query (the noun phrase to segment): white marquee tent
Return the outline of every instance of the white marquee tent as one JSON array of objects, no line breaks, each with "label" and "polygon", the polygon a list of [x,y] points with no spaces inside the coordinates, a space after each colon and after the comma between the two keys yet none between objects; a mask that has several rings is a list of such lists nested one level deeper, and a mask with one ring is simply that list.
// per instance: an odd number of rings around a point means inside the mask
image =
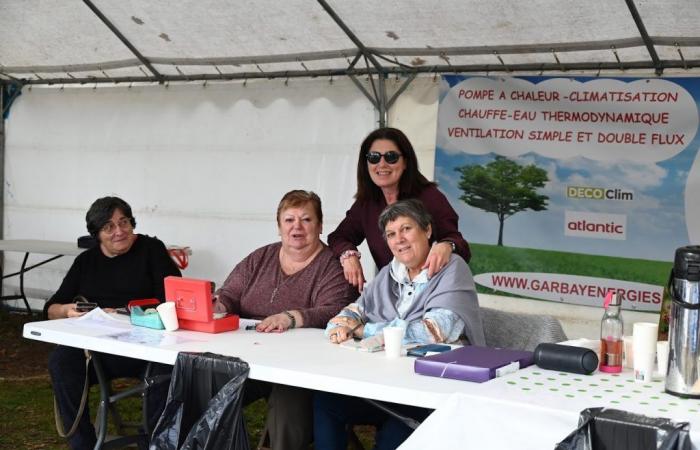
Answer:
[{"label": "white marquee tent", "polygon": [[[341,220],[354,192],[354,168],[359,141],[379,123],[404,128],[417,146],[423,172],[432,176],[437,90],[436,76],[442,73],[626,74],[660,76],[671,73],[694,75],[700,66],[700,8],[695,0],[590,0],[536,0],[532,1],[426,0],[289,0],[283,1],[187,0],[175,2],[136,0],[0,0],[0,104],[7,120],[0,121],[3,237],[72,240],[84,232],[83,213],[92,200],[106,194],[121,195],[133,205],[141,232],[158,236],[166,242],[192,246],[194,253],[187,275],[221,281],[237,261],[255,247],[276,239],[274,212],[279,197],[290,188],[314,189],[324,199],[326,233]],[[71,260],[65,259],[34,272],[27,282],[48,291],[55,289]],[[539,302],[534,307],[566,317],[579,315],[578,308]],[[17,255],[7,254],[6,265],[17,264]]]}]

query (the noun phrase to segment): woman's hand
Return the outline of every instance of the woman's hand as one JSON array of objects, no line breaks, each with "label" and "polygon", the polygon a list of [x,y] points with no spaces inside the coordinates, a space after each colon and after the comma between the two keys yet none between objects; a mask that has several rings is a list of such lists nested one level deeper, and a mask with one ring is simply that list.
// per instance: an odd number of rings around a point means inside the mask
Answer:
[{"label": "woman's hand", "polygon": [[360,322],[353,318],[345,316],[334,316],[329,322],[335,325],[347,327],[352,329],[353,328],[360,324]]},{"label": "woman's hand", "polygon": [[359,292],[363,292],[362,291],[365,281],[361,264],[359,258],[356,256],[349,256],[342,261],[342,264],[345,278],[349,283],[357,288]]},{"label": "woman's hand", "polygon": [[332,343],[339,344],[343,342],[353,338],[355,333],[361,333],[364,327],[357,327],[339,326],[332,329],[329,333],[329,338]]},{"label": "woman's hand", "polygon": [[[256,325],[256,331],[261,332],[283,332],[288,330],[292,325],[292,320],[288,315],[283,312],[269,316]],[[298,328],[303,326],[303,320],[300,313],[297,311],[287,311],[294,316],[296,322],[294,327]]]},{"label": "woman's hand", "polygon": [[48,318],[52,320],[55,319],[75,317],[81,316],[85,314],[84,312],[78,312],[76,308],[77,307],[76,303],[62,304],[56,304],[50,305],[48,312]]},{"label": "woman's hand", "polygon": [[448,242],[440,242],[433,245],[430,251],[425,263],[421,269],[428,269],[428,277],[430,278],[441,270],[449,262],[452,251],[452,245]]}]

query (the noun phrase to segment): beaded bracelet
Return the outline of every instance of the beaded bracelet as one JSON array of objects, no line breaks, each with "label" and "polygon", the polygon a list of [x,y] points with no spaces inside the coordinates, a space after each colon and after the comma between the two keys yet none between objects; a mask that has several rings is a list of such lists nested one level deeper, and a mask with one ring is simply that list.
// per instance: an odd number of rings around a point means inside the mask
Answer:
[{"label": "beaded bracelet", "polygon": [[361,259],[361,254],[359,251],[355,250],[346,250],[341,254],[339,258],[339,259],[342,266],[343,261],[349,258],[354,256],[358,258],[359,259]]}]

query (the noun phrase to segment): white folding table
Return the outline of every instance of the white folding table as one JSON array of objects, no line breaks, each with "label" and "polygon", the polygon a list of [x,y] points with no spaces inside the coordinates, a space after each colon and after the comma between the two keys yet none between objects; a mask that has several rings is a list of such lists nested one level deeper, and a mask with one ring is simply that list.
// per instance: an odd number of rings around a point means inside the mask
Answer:
[{"label": "white folding table", "polygon": [[451,443],[464,442],[463,447],[473,448],[542,450],[551,449],[577,426],[579,412],[585,408],[603,406],[691,423],[691,437],[696,446],[700,443],[700,400],[686,400],[664,394],[662,382],[635,383],[628,372],[615,376],[599,373],[589,376],[562,373],[531,367],[482,384],[416,375],[413,371],[413,358],[386,359],[383,352],[368,354],[329,343],[320,329],[297,329],[282,333],[260,333],[242,330],[214,335],[188,331],[164,332],[134,327],[102,329],[82,324],[74,318],[25,324],[23,337],[173,365],[179,351],[209,352],[241,358],[251,366],[249,378],[318,390],[428,408],[437,409],[402,447],[408,449],[431,448],[450,448]]},{"label": "white folding table", "polygon": [[[2,280],[19,275],[19,294],[12,295],[0,296],[0,301],[15,300],[23,300],[28,313],[31,314],[32,312],[25,293],[24,286],[24,274],[33,269],[55,260],[65,255],[76,256],[86,250],[78,247],[76,242],[37,240],[0,240],[0,251],[7,252],[15,252],[24,253],[24,257],[19,271],[8,274],[2,274]],[[31,253],[45,255],[53,255],[37,263],[27,266],[29,256]]]},{"label": "white folding table", "polygon": [[[55,260],[63,256],[76,256],[87,249],[78,247],[76,242],[39,240],[27,239],[25,240],[0,240],[0,251],[7,252],[15,252],[24,253],[24,257],[19,271],[8,274],[2,274],[2,279],[19,276],[19,294],[12,295],[0,296],[0,301],[15,300],[23,300],[28,313],[32,313],[24,288],[24,274],[33,269]],[[192,248],[174,245],[167,246],[170,255],[173,260],[180,269],[185,269],[188,264],[188,258],[192,253]],[[28,259],[30,254],[53,255],[37,263],[27,266]]]}]

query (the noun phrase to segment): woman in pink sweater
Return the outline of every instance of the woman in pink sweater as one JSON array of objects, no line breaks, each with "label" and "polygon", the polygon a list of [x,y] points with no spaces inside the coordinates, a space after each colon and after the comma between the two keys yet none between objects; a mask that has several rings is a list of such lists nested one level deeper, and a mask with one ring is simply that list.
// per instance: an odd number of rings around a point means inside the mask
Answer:
[{"label": "woman in pink sweater", "polygon": [[[278,231],[282,241],[264,246],[252,252],[236,266],[216,294],[215,310],[238,314],[242,317],[262,320],[256,327],[258,332],[284,332],[294,328],[307,327],[321,328],[344,307],[356,299],[358,293],[345,279],[341,265],[333,253],[320,239],[322,228],[322,216],[321,201],[315,193],[301,190],[287,192],[280,202],[277,212]],[[272,449],[306,449],[312,438],[312,392],[304,389],[249,380],[245,386],[244,405],[262,397],[268,397],[267,427]]]}]

